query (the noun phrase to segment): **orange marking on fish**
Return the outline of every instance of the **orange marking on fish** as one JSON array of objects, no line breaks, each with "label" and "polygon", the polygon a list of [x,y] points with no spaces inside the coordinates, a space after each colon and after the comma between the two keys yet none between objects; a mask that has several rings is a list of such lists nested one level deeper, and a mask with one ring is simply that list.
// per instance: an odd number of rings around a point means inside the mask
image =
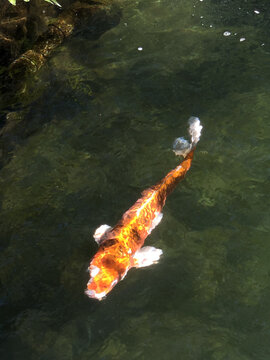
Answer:
[{"label": "orange marking on fish", "polygon": [[190,169],[196,145],[200,137],[202,127],[198,118],[191,118],[189,131],[191,136],[191,144],[181,138],[177,139],[181,146],[186,147],[174,152],[185,156],[184,160],[174,169],[169,172],[161,181],[151,188],[143,191],[142,196],[130,209],[126,211],[119,222],[112,228],[106,225],[100,226],[94,235],[95,239],[100,241],[100,247],[90,263],[89,269],[90,273],[90,279],[87,285],[86,293],[89,297],[101,300],[107,295],[118,282],[124,278],[128,270],[132,267],[141,267],[150,265],[158,261],[161,254],[162,250],[151,247],[142,247],[146,238],[154,227],[158,224],[162,217],[161,211],[165,203],[167,197],[173,190],[180,180],[184,178],[186,173]]}]

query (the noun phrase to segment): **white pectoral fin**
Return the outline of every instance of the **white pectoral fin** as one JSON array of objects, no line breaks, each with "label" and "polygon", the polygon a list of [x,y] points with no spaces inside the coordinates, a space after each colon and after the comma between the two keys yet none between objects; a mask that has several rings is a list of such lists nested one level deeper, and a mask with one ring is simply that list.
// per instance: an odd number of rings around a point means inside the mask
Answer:
[{"label": "white pectoral fin", "polygon": [[94,238],[97,243],[100,244],[100,243],[103,239],[103,237],[111,228],[112,230],[112,227],[108,225],[104,224],[105,225],[102,225],[96,229],[94,234],[93,235]]},{"label": "white pectoral fin", "polygon": [[149,266],[153,264],[158,262],[162,253],[163,253],[161,249],[158,249],[154,247],[148,246],[144,246],[146,247],[143,247],[135,253],[133,257],[134,263],[134,267],[139,268]]}]

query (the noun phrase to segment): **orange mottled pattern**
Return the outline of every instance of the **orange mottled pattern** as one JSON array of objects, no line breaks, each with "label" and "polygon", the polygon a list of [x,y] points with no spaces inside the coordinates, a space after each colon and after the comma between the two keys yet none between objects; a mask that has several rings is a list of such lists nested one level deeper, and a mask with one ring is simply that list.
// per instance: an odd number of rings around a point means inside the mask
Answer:
[{"label": "orange mottled pattern", "polygon": [[143,245],[146,238],[151,231],[152,224],[154,219],[161,211],[168,195],[185,175],[191,165],[195,148],[193,148],[180,165],[166,175],[159,183],[143,192],[141,198],[128,210],[124,214],[121,220],[105,235],[97,252],[90,263],[89,269],[98,268],[99,272],[90,280],[87,286],[87,290],[93,291],[98,294],[106,294],[124,277],[127,272],[133,265],[133,256]]}]

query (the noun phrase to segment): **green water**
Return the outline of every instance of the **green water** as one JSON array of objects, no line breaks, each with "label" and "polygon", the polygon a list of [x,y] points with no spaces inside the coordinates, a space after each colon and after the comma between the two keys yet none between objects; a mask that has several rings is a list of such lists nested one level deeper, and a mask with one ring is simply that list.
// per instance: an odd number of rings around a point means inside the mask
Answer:
[{"label": "green water", "polygon": [[[2,283],[1,298],[1,359],[15,360],[78,359],[123,360],[127,359],[236,360],[270,360],[270,324],[269,161],[270,67],[269,18],[270,6],[268,1],[152,0],[121,2],[122,16],[120,24],[93,42],[84,32],[67,41],[53,56],[32,84],[32,90],[24,103],[4,111],[23,119],[20,126],[10,137],[13,145],[0,172],[1,230],[0,278]],[[88,279],[87,267],[97,248],[92,237],[95,228],[102,224],[114,225],[139,196],[141,191],[160,180],[178,162],[170,149],[174,137],[186,135],[187,119],[192,115],[199,116],[204,126],[191,171],[166,202],[163,220],[147,240],[147,244],[163,249],[164,254],[159,264],[143,269],[131,270],[123,281],[100,303],[83,295]],[[231,36],[223,35],[228,30]]]}]

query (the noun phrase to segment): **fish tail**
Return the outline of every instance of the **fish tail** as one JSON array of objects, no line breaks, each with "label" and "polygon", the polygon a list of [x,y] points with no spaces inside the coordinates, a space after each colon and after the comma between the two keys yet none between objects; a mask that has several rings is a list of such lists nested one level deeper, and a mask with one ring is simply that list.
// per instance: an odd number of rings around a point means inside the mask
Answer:
[{"label": "fish tail", "polygon": [[200,138],[202,128],[203,128],[198,117],[191,116],[188,121],[189,126],[190,142],[185,139],[182,137],[176,138],[173,144],[173,150],[177,156],[181,156],[186,157],[190,151],[194,149]]},{"label": "fish tail", "polygon": [[201,133],[203,127],[200,122],[200,119],[197,117],[192,117],[194,116],[190,117],[188,121],[189,127],[189,133],[191,137],[191,142],[192,148],[194,148],[200,139]]}]

